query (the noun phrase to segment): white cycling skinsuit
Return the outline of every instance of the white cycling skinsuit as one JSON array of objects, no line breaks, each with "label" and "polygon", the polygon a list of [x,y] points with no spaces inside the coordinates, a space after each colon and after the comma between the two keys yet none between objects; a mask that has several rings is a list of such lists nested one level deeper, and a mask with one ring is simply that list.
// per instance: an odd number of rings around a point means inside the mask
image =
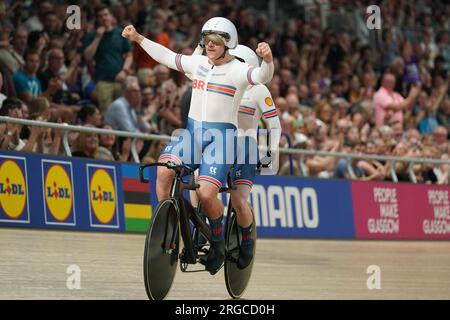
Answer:
[{"label": "white cycling skinsuit", "polygon": [[208,159],[204,157],[198,157],[198,153],[209,156],[208,147],[215,144],[210,141],[198,140],[198,136],[193,132],[200,128],[202,138],[206,130],[212,129],[219,130],[223,133],[223,157],[228,151],[227,146],[225,130],[230,129],[236,130],[238,126],[238,114],[241,100],[249,84],[252,85],[270,82],[274,71],[274,64],[263,62],[261,67],[254,67],[234,59],[227,63],[217,66],[210,64],[208,57],[200,55],[187,56],[175,53],[169,49],[148,39],[144,39],[139,45],[156,61],[178,71],[191,74],[193,82],[192,87],[192,95],[187,129],[196,137],[191,142],[194,147],[190,148],[181,155],[174,151],[178,143],[183,143],[180,139],[172,141],[161,154],[160,159],[170,159],[178,163],[182,162],[196,169],[200,164],[200,174],[199,179],[212,183],[220,188],[226,181],[226,175],[232,163],[228,163],[225,158],[216,155],[214,159]]},{"label": "white cycling skinsuit", "polygon": [[[256,163],[255,159],[258,154],[262,159],[267,152],[259,152],[251,146],[257,147],[257,142],[264,147],[268,147],[271,152],[271,162],[270,170],[265,170],[274,175],[278,169],[278,156],[277,152],[281,133],[281,126],[276,108],[271,95],[268,89],[265,85],[249,86],[242,99],[240,105],[238,119],[239,139],[245,141],[238,144],[238,160],[234,169],[233,178],[235,185],[243,184],[252,187],[254,178],[256,173]],[[266,136],[259,135],[261,139],[258,139],[258,127],[261,119],[263,120],[268,134],[269,140],[268,146],[266,140]],[[259,140],[263,140],[262,144]],[[243,162],[242,157],[245,157]]]},{"label": "white cycling skinsuit", "polygon": [[[257,154],[262,158],[268,153],[264,152],[259,152],[256,150],[258,141],[261,146],[266,147],[272,152],[270,168],[263,173],[275,174],[278,170],[278,156],[277,152],[281,133],[281,126],[274,102],[269,90],[264,84],[257,84],[248,86],[241,100],[238,115],[238,134],[239,138],[237,154],[237,162],[234,168],[233,175],[233,183],[236,185],[243,184],[252,187],[254,178],[256,174]],[[261,135],[258,138],[258,129],[260,120],[263,120],[268,134],[265,136]],[[203,55],[203,48],[197,45],[193,55]],[[193,79],[192,74],[185,74],[189,79]],[[269,143],[267,143],[267,136],[269,137]]]}]

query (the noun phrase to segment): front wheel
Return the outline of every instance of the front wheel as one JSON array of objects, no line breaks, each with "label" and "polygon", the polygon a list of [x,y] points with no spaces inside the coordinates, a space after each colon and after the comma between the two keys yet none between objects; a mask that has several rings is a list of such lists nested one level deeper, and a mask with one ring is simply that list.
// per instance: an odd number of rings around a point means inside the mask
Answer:
[{"label": "front wheel", "polygon": [[238,268],[237,263],[239,256],[239,251],[242,240],[241,233],[238,224],[235,210],[233,208],[231,215],[227,218],[226,237],[227,257],[225,261],[225,277],[226,287],[228,292],[232,298],[237,299],[243,295],[246,289],[251,276],[255,257],[256,241],[256,227],[254,214],[252,210],[254,227],[251,236],[254,242],[253,253],[253,258],[250,264],[246,268],[242,269]]},{"label": "front wheel", "polygon": [[179,249],[179,236],[177,212],[173,200],[167,199],[160,202],[155,210],[153,217],[146,236],[144,254],[144,281],[147,294],[150,300],[160,300],[165,298],[171,288],[177,268],[177,264]]}]

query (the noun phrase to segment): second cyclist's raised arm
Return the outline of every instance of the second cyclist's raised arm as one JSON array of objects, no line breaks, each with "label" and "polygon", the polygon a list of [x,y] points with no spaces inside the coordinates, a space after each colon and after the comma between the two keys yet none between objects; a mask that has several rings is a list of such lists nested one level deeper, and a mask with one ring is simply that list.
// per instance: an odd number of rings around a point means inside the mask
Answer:
[{"label": "second cyclist's raised arm", "polygon": [[259,56],[263,58],[261,66],[259,67],[250,66],[249,68],[245,69],[240,68],[240,69],[236,74],[237,82],[240,84],[246,83],[251,85],[260,84],[265,84],[271,81],[273,77],[274,71],[274,67],[271,49],[268,44],[263,42],[258,44],[258,47],[256,51]]},{"label": "second cyclist's raised arm", "polygon": [[256,52],[263,60],[260,68],[256,68],[250,71],[248,76],[250,84],[264,84],[269,82],[272,80],[274,72],[274,67],[272,54],[269,44],[262,42],[258,44]]},{"label": "second cyclist's raised arm", "polygon": [[258,68],[250,68],[247,73],[247,78],[249,83],[253,85],[256,84],[265,84],[271,81],[273,77],[274,71],[274,66],[273,62],[269,62],[269,63],[263,60],[261,66]]},{"label": "second cyclist's raised arm", "polygon": [[125,27],[122,33],[122,36],[136,42],[156,61],[161,64],[165,65],[170,68],[185,73],[193,73],[194,65],[193,58],[189,56],[178,54],[167,48],[153,41],[146,38],[140,34],[135,30],[133,26],[129,25],[130,26]]}]

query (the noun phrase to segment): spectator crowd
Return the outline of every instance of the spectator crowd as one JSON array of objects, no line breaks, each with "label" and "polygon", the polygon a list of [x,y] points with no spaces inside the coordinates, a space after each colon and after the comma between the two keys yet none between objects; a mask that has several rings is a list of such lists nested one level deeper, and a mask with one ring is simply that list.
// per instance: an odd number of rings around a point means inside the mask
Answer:
[{"label": "spectator crowd", "polygon": [[[269,42],[274,54],[275,76],[268,86],[278,111],[283,130],[280,146],[305,149],[348,153],[441,159],[449,160],[450,98],[450,4],[443,0],[358,1],[354,2],[328,1],[328,15],[345,10],[353,12],[360,21],[367,19],[365,8],[375,2],[380,8],[382,29],[368,31],[363,23],[354,30],[344,31],[328,25],[320,11],[320,1],[313,1],[309,17],[291,17],[285,11],[283,21],[271,21],[267,12],[260,12],[240,1],[131,0],[51,1],[45,0],[29,2],[6,0],[0,2],[0,115],[35,120],[145,133],[170,134],[185,123],[191,88],[190,81],[181,73],[173,71],[151,59],[138,45],[133,45],[121,36],[122,28],[131,23],[145,36],[180,53],[191,54],[198,43],[201,27],[206,20],[214,16],[225,16],[236,24],[240,43],[255,49],[260,41]],[[331,178],[350,178],[349,166],[357,178],[363,180],[392,180],[389,162],[359,159],[351,160],[316,155],[303,157],[281,154],[279,174]],[[64,154],[61,141],[64,132],[56,129],[0,123],[0,149],[51,154]],[[106,135],[71,133],[68,140],[74,156],[131,162],[131,140]],[[449,165],[417,164],[412,168],[418,182],[448,184]],[[154,162],[165,145],[164,141],[137,141],[137,149],[142,162]],[[69,29],[67,7],[74,4],[81,6],[81,28]],[[409,181],[408,162],[395,162],[394,167],[399,181]]]}]

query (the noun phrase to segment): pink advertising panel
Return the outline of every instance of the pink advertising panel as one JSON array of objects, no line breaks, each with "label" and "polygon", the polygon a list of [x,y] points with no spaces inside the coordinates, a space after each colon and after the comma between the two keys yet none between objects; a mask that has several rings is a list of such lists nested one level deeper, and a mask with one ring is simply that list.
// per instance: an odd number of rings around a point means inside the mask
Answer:
[{"label": "pink advertising panel", "polygon": [[352,182],[352,193],[356,239],[445,239],[450,240],[450,201],[449,194],[450,188],[446,186],[401,184],[378,182]]}]

